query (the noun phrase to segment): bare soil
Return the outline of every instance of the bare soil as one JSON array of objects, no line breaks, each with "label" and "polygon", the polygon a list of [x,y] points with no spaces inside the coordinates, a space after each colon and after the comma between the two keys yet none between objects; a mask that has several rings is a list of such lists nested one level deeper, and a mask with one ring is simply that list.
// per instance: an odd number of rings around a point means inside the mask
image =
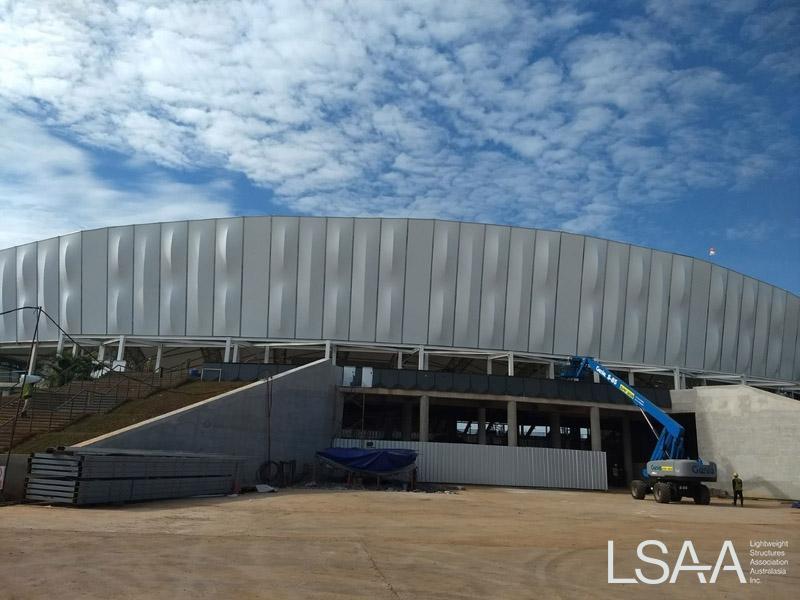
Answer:
[{"label": "bare soil", "polygon": [[[452,495],[369,491],[283,490],[276,494],[249,494],[236,497],[168,501],[109,508],[82,509],[21,505],[0,508],[0,598],[235,598],[306,599],[401,598],[464,599],[485,598],[631,598],[654,594],[661,598],[796,598],[800,584],[800,511],[778,502],[749,501],[746,508],[734,508],[720,499],[706,507],[688,503],[661,505],[649,499],[638,503],[626,494],[471,487]],[[761,576],[761,584],[741,584],[732,572],[723,572],[715,585],[699,583],[696,574],[683,572],[675,585],[608,585],[608,540],[615,541],[615,576],[633,577],[636,566],[654,578],[660,569],[638,562],[635,546],[647,539],[662,540],[670,550],[666,562],[674,564],[684,539],[692,540],[702,563],[714,563],[724,540],[732,539],[746,576],[750,569],[750,540],[787,540],[788,575]]]}]

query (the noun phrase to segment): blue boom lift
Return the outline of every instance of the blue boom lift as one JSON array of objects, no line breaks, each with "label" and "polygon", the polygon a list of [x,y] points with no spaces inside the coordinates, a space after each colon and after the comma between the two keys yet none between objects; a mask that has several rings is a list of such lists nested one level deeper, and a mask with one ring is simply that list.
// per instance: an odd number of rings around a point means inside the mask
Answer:
[{"label": "blue boom lift", "polygon": [[[710,504],[710,489],[701,483],[705,481],[713,482],[717,480],[716,463],[687,458],[684,445],[684,428],[660,408],[616,376],[609,370],[591,357],[572,356],[569,365],[561,374],[562,378],[579,380],[585,369],[591,370],[626,396],[641,411],[657,439],[656,445],[646,466],[642,471],[642,479],[634,479],[631,483],[631,495],[638,500],[644,499],[651,489],[658,503],[668,503],[672,501],[680,501],[682,497],[691,497],[696,504]],[[662,427],[660,435],[656,432],[651,419],[657,421]]]}]

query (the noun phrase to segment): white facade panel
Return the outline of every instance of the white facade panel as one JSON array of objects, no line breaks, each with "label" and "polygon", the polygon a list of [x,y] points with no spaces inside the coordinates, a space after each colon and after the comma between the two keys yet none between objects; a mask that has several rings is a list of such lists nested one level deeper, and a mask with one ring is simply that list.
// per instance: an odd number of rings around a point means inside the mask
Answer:
[{"label": "white facade panel", "polygon": [[108,266],[107,256],[108,246],[108,229],[99,229],[90,231],[83,231],[82,236],[82,330],[82,334],[107,334],[107,298],[108,290],[107,286]]},{"label": "white facade panel", "polygon": [[58,339],[59,333],[57,324],[59,323],[59,238],[52,238],[48,240],[38,242],[37,255],[37,303],[48,314],[49,318],[43,314],[39,326],[39,340],[50,341]]},{"label": "white facade panel", "polygon": [[82,251],[81,244],[82,236],[80,232],[62,236],[59,240],[59,319],[60,325],[68,334],[79,334],[82,329],[81,325],[82,309]]},{"label": "white facade panel", "polygon": [[436,221],[434,229],[433,252],[431,270],[431,281],[428,341],[430,345],[452,346],[453,342],[457,277],[459,254],[459,224],[455,222]]},{"label": "white facade panel", "polygon": [[268,336],[275,338],[294,338],[295,332],[299,231],[299,217],[272,217],[270,271],[270,290],[268,324]]},{"label": "white facade panel", "polygon": [[173,223],[163,223],[161,227],[160,306],[160,322],[159,329],[161,335],[172,336],[176,335],[181,336],[185,335],[186,319],[187,277],[188,255],[188,222],[175,222]]},{"label": "white facade panel", "polygon": [[350,317],[350,306],[353,258],[354,222],[352,218],[329,218],[327,222],[325,260],[323,323],[323,338],[334,340],[345,340],[349,339]]},{"label": "white facade panel", "polygon": [[538,231],[536,235],[531,297],[531,308],[529,342],[529,352],[549,353],[553,352],[553,344],[557,286],[561,237],[560,233],[548,231]]},{"label": "white facade panel", "polygon": [[646,319],[652,251],[648,249],[632,246],[629,253],[629,264],[627,281],[625,317],[623,331],[623,337],[622,360],[640,364],[644,359],[644,346],[646,326]]},{"label": "white facade panel", "polygon": [[7,313],[17,307],[16,278],[16,248],[0,249],[0,313],[7,314],[0,314],[0,342],[15,342],[17,337],[17,312]]},{"label": "white facade panel", "polygon": [[271,217],[249,217],[244,219],[243,232],[244,237],[243,252],[242,301],[241,332],[242,337],[266,338],[268,329],[270,253],[271,241]]},{"label": "white facade panel", "polygon": [[600,350],[605,278],[606,274],[607,242],[596,238],[586,238],[585,242],[580,294],[579,321],[577,348],[577,354],[598,357]]},{"label": "white facade panel", "polygon": [[769,325],[769,332],[767,346],[766,376],[770,378],[780,378],[781,355],[782,351],[785,322],[787,298],[786,292],[777,288],[773,288],[772,304]]},{"label": "white facade panel", "polygon": [[688,332],[689,310],[691,292],[692,270],[692,259],[684,256],[672,256],[672,270],[670,279],[669,304],[667,322],[665,357],[665,364],[679,366],[685,364],[686,348]]},{"label": "white facade panel", "polygon": [[427,344],[428,338],[430,295],[434,222],[430,220],[408,220],[408,231],[403,314],[403,326],[402,339],[404,343],[419,344]]},{"label": "white facade panel", "polygon": [[456,297],[454,323],[454,345],[460,347],[478,347],[482,273],[483,267],[484,235],[485,226],[480,224],[460,223],[460,241],[457,272]]},{"label": "white facade panel", "polygon": [[531,295],[536,233],[533,229],[512,228],[510,234],[510,247],[508,261],[507,291],[505,313],[504,348],[508,350],[525,352],[528,348],[530,327]]},{"label": "white facade panel", "polygon": [[508,282],[508,272],[510,228],[498,226],[486,226],[485,230],[480,309],[479,346],[483,348],[500,349],[504,348],[506,294]]},{"label": "white facade panel", "polygon": [[243,239],[244,233],[243,218],[219,219],[216,222],[214,266],[213,309],[213,335],[218,336],[236,336],[240,335],[242,301],[243,269]]},{"label": "white facade panel", "polygon": [[[16,258],[16,282],[17,298],[16,307],[34,307],[38,306],[37,279],[37,245],[36,242],[17,247]],[[28,341],[33,339],[36,329],[37,316],[35,310],[23,310],[18,312],[17,321],[17,341]]]},{"label": "white facade panel", "polygon": [[322,337],[326,238],[326,222],[324,218],[302,217],[300,221],[299,238],[297,299],[296,328],[296,337],[302,339],[318,339]]},{"label": "white facade panel", "polygon": [[186,293],[186,335],[209,336],[213,334],[214,300],[216,285],[214,269],[216,229],[214,219],[190,221],[188,227]]},{"label": "white facade panel", "polygon": [[406,247],[408,221],[403,219],[383,219],[381,223],[381,232],[376,333],[376,341],[383,342],[402,342],[404,289],[405,285]]},{"label": "white facade panel", "polygon": [[605,359],[618,361],[621,359],[626,302],[626,296],[630,245],[609,241],[608,245],[604,283],[603,314],[601,328],[601,342],[599,355]]},{"label": "white facade panel", "polygon": [[108,228],[108,277],[107,330],[108,334],[132,334],[133,322],[134,247],[134,226]]},{"label": "white facade panel", "polygon": [[742,294],[740,313],[736,368],[736,373],[749,373],[751,366],[755,327],[758,290],[758,281],[745,277],[743,281]]},{"label": "white facade panel", "polygon": [[159,331],[160,298],[161,278],[161,225],[157,224],[135,225],[134,236],[134,283],[133,306],[134,333],[138,335],[157,335]]},{"label": "white facade panel", "polygon": [[375,341],[377,305],[378,275],[380,244],[380,219],[357,219],[354,224],[354,237],[352,279],[350,313],[350,339],[354,341]]}]

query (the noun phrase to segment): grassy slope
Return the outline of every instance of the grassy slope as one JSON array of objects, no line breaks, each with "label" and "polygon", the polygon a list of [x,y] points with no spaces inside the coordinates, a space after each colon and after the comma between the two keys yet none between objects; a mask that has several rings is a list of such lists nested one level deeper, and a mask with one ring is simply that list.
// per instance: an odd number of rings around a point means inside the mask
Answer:
[{"label": "grassy slope", "polygon": [[142,399],[130,400],[108,413],[88,416],[59,431],[39,434],[14,447],[14,453],[25,453],[45,450],[49,447],[68,446],[166,413],[245,385],[250,382],[192,382],[170,390],[163,391]]}]

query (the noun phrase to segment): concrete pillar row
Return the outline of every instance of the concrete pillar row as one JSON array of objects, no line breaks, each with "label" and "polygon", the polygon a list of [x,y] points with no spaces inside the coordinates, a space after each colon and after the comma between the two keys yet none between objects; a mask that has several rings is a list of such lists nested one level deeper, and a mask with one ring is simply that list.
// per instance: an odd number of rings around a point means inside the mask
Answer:
[{"label": "concrete pillar row", "polygon": [[634,477],[632,463],[632,449],[630,425],[630,419],[628,416],[624,416],[622,422],[623,452],[624,468],[626,480],[626,483],[630,483]]},{"label": "concrete pillar row", "polygon": [[508,430],[507,434],[508,446],[517,446],[518,427],[517,416],[517,402],[513,400],[507,401],[507,426]]},{"label": "concrete pillar row", "polygon": [[551,444],[553,448],[561,448],[561,437],[560,414],[556,412],[550,413],[550,432]]},{"label": "concrete pillar row", "polygon": [[478,407],[478,442],[481,446],[486,444],[486,407]]},{"label": "concrete pillar row", "polygon": [[592,451],[601,451],[602,442],[602,434],[600,422],[599,407],[594,406],[590,408],[590,431],[591,447]]},{"label": "concrete pillar row", "polygon": [[419,442],[427,442],[429,435],[429,398],[426,394],[420,397],[419,412]]}]

